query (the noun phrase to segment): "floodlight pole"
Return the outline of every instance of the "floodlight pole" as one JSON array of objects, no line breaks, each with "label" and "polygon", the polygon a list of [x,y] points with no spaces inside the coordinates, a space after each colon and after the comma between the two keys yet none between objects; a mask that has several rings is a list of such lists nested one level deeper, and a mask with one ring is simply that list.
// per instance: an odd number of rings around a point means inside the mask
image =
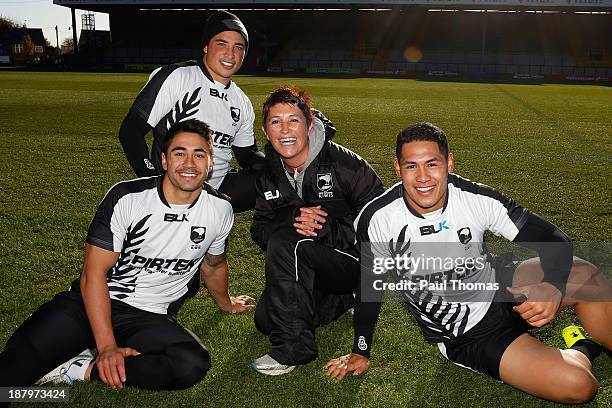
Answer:
[{"label": "floodlight pole", "polygon": [[480,71],[484,73],[485,58],[486,42],[487,20],[487,9],[485,9],[483,13],[482,31],[481,35],[482,39],[481,44],[481,58]]},{"label": "floodlight pole", "polygon": [[55,28],[56,36],[56,44],[59,51],[60,46],[59,48],[59,40],[58,31],[58,27],[56,24]]},{"label": "floodlight pole", "polygon": [[75,7],[71,7],[72,26],[73,36],[73,41],[74,53],[78,53],[77,31],[76,24]]}]

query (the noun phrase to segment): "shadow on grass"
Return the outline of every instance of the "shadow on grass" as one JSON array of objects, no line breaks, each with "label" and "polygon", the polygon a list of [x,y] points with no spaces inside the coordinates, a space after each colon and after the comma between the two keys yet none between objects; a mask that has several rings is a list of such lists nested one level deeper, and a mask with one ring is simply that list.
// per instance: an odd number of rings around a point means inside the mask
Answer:
[{"label": "shadow on grass", "polygon": [[[266,353],[269,347],[268,338],[254,330],[231,340],[233,352],[227,356],[218,355],[217,359],[213,354],[213,367],[200,387],[203,392],[208,395],[207,404],[214,406],[273,406],[292,407],[315,406],[352,406],[358,403],[355,400],[358,396],[362,378],[351,378],[340,382],[327,378],[322,367],[327,360],[332,357],[328,351],[316,360],[304,366],[299,366],[291,373],[275,377],[263,375],[252,370],[249,365],[252,360]],[[346,321],[334,323],[318,330],[318,335],[322,331],[327,332],[317,336],[319,342],[325,342],[324,350],[334,350],[345,349],[350,346],[345,337],[337,335],[339,331],[346,332],[350,325],[350,319]]]}]

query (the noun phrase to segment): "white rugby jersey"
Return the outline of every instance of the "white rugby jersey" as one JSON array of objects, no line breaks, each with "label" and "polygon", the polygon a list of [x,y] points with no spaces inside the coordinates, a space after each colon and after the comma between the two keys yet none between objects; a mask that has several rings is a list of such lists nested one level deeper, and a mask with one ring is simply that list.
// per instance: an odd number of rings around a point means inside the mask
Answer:
[{"label": "white rugby jersey", "polygon": [[225,251],[226,241],[232,227],[234,218],[232,208],[229,202],[217,195],[215,190],[206,185],[196,201],[189,205],[171,205],[165,200],[161,184],[163,175],[120,182],[110,188],[97,210],[88,231],[87,243],[121,254],[116,264],[106,275],[111,299],[119,300],[139,309],[155,313],[166,314],[170,304],[178,300],[187,293],[187,285],[198,269],[205,254],[220,255]]},{"label": "white rugby jersey", "polygon": [[[486,313],[495,294],[495,271],[483,244],[484,233],[488,230],[511,241],[515,238],[528,217],[529,212],[490,187],[475,183],[454,174],[449,174],[447,201],[442,209],[423,215],[419,214],[404,200],[401,181],[364,207],[355,223],[358,244],[362,252],[362,276],[361,297],[370,295],[382,297],[381,293],[375,294],[369,286],[383,287],[381,282],[373,282],[379,279],[386,281],[383,270],[393,273],[395,283],[403,276],[414,281],[415,285],[401,291],[401,295],[407,302],[407,307],[419,323],[423,333],[428,340],[438,342],[458,337],[476,325]],[[381,268],[382,259],[406,255],[412,262],[412,267],[403,270],[395,268],[396,264],[390,269]],[[482,267],[457,268],[467,259],[476,260],[471,263]],[[469,284],[481,283],[489,290],[474,290]],[[363,339],[371,339],[371,333],[363,333]],[[360,349],[365,350],[366,344],[363,340]],[[426,285],[433,282],[440,285]],[[363,273],[370,275],[364,278]]]},{"label": "white rugby jersey", "polygon": [[253,125],[255,117],[251,101],[232,80],[226,86],[214,80],[201,61],[187,61],[159,68],[151,74],[149,80],[137,97],[133,105],[134,110],[153,127],[154,139],[152,153],[153,163],[157,169],[162,169],[160,160],[163,139],[167,131],[174,123],[190,119],[197,119],[206,123],[211,129],[214,148],[213,169],[209,176],[208,183],[215,189],[219,187],[229,169],[232,156],[231,146],[248,147],[255,143]]}]

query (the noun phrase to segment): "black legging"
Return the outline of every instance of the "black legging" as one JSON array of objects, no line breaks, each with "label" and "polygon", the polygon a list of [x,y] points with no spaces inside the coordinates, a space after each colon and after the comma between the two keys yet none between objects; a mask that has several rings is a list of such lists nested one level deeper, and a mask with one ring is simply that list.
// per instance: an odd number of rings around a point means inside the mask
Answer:
[{"label": "black legging", "polygon": [[256,193],[255,188],[255,183],[257,171],[250,169],[241,169],[239,170],[231,169],[226,175],[218,190],[222,193],[230,197],[230,199],[234,213],[242,212],[254,209],[255,203],[255,197]]},{"label": "black legging", "polygon": [[[165,316],[140,310],[118,301],[111,300],[112,324],[118,347],[130,347],[140,352],[141,355],[125,358],[126,385],[151,390],[172,390],[189,388],[203,379],[210,367],[211,361],[209,353],[194,335]],[[8,341],[0,357],[0,386],[30,386],[51,370],[88,348],[96,348],[80,293],[76,292],[62,292],[34,312],[17,330]],[[93,381],[100,379],[95,365],[90,377]]]}]

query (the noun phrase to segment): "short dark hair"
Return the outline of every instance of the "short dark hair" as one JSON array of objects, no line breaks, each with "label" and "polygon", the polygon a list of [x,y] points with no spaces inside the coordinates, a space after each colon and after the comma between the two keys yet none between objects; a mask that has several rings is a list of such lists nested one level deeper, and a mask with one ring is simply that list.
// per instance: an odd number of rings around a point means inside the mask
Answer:
[{"label": "short dark hair", "polygon": [[211,130],[207,124],[197,119],[188,119],[188,120],[176,123],[170,127],[165,136],[163,141],[162,152],[168,155],[168,148],[174,138],[178,133],[185,132],[196,133],[203,137],[208,145],[212,157],[212,149]]},{"label": "short dark hair", "polygon": [[410,142],[417,141],[432,141],[437,143],[440,151],[444,157],[448,157],[449,147],[447,137],[444,131],[434,124],[427,122],[421,122],[409,126],[398,133],[396,143],[396,156],[398,160],[401,160],[401,154],[403,145]]},{"label": "short dark hair", "polygon": [[277,104],[283,103],[297,105],[306,118],[307,124],[309,127],[313,119],[312,112],[312,100],[304,91],[299,89],[294,86],[289,86],[287,87],[282,87],[277,89],[270,94],[264,103],[263,108],[263,126],[266,127],[267,118],[268,118],[271,107]]}]

